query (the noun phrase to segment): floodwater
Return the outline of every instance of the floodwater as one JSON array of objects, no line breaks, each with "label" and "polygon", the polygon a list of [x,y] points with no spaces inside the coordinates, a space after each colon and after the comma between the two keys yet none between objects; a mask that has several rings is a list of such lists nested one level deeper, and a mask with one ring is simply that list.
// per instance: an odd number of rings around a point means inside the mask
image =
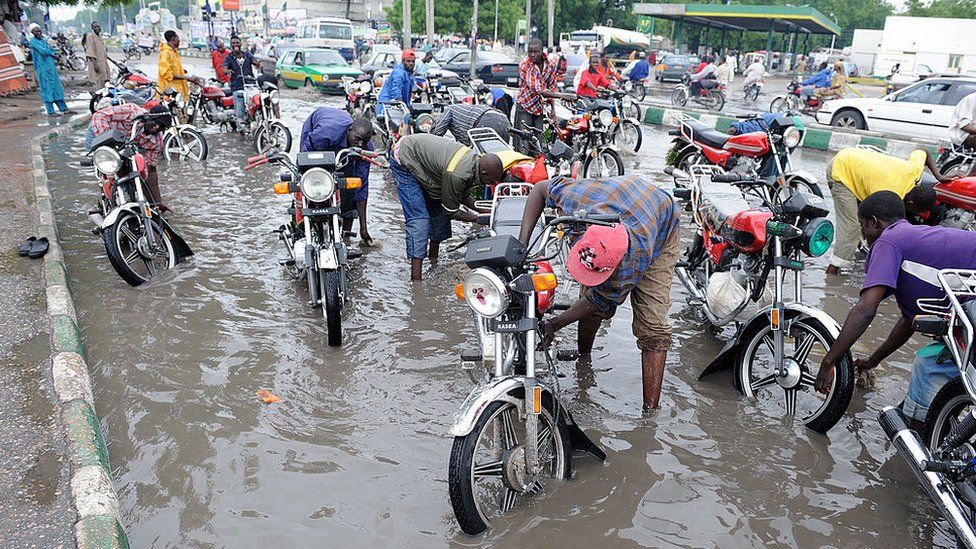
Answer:
[{"label": "floodwater", "polygon": [[[141,288],[129,289],[111,269],[99,239],[90,233],[85,206],[95,198],[94,182],[75,168],[82,136],[49,145],[48,168],[79,318],[90,358],[96,403],[108,443],[126,529],[134,547],[453,547],[493,545],[499,547],[767,547],[895,547],[945,545],[950,538],[905,465],[889,446],[875,418],[882,407],[903,399],[911,356],[903,351],[884,367],[875,392],[857,391],[846,416],[826,437],[760,413],[757,404],[738,395],[724,372],[698,382],[697,375],[721,346],[720,339],[696,323],[677,280],[672,290],[675,344],[669,356],[660,412],[641,414],[639,354],[630,331],[629,303],[601,331],[592,363],[564,364],[563,395],[580,424],[610,454],[605,465],[587,457],[574,460],[575,479],[548,484],[547,491],[497,522],[484,538],[468,538],[457,527],[448,498],[447,474],[452,416],[473,386],[457,358],[474,334],[466,306],[453,299],[452,284],[465,271],[458,252],[451,252],[416,285],[408,283],[401,216],[391,183],[379,172],[371,180],[370,231],[383,245],[354,261],[343,347],[328,348],[321,314],[307,306],[305,284],[288,279],[276,261],[285,254],[272,230],[286,220],[288,200],[271,192],[275,169],[240,170],[252,148],[232,135],[210,134],[211,158],[203,165],[168,165],[162,169],[163,194],[174,212],[168,219],[197,253],[189,263]],[[854,302],[861,276],[825,281],[822,258],[808,271],[806,301],[841,320]],[[647,126],[640,160],[628,159],[629,168],[660,182],[668,136]],[[879,343],[898,313],[889,303],[857,349],[863,353]],[[285,108],[295,138],[313,103],[288,95]],[[821,174],[825,155],[806,152],[801,164]],[[269,388],[282,400],[267,406],[254,393]],[[455,223],[456,235],[469,230]]]}]

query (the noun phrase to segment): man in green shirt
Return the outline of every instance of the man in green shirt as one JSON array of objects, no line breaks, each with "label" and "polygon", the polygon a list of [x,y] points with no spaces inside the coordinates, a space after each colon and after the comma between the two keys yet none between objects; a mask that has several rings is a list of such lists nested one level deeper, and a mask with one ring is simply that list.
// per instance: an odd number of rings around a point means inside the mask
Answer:
[{"label": "man in green shirt", "polygon": [[475,151],[450,138],[424,134],[415,134],[402,137],[394,147],[390,160],[390,165],[405,218],[407,255],[411,262],[411,281],[419,281],[422,277],[422,264],[425,257],[435,260],[439,253],[439,243],[451,236],[450,219],[472,222],[478,222],[478,214],[464,210],[462,206],[475,210],[471,189],[480,184],[495,185],[502,179],[503,171],[500,159],[494,153],[481,156]]}]

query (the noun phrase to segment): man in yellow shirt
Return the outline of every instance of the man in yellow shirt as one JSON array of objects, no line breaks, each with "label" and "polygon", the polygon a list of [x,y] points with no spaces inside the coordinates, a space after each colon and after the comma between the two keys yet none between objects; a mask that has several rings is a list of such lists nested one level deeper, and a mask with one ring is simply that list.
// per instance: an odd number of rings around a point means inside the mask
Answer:
[{"label": "man in yellow shirt", "polygon": [[181,57],[178,50],[180,43],[180,38],[174,30],[167,30],[164,34],[165,42],[161,44],[158,66],[158,75],[157,86],[160,93],[171,87],[183,95],[184,100],[190,97],[187,81],[191,81],[199,85],[203,85],[203,79],[187,75],[183,69]]},{"label": "man in yellow shirt", "polygon": [[937,169],[935,160],[927,150],[919,148],[912,152],[906,160],[870,149],[853,147],[840,150],[826,166],[826,180],[832,192],[836,222],[836,234],[833,254],[830,258],[826,274],[839,274],[841,268],[850,267],[861,236],[860,226],[857,215],[858,203],[877,191],[891,191],[903,198],[920,180],[926,166],[939,181],[946,180]]}]

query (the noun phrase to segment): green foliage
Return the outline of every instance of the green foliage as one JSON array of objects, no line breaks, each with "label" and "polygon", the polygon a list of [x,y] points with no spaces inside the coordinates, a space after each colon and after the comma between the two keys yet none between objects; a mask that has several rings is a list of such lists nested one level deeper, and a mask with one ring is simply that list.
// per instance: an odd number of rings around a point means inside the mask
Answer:
[{"label": "green foliage", "polygon": [[934,17],[951,18],[973,18],[976,14],[976,0],[931,0],[931,2],[925,2],[922,0],[909,0],[905,2],[905,15]]}]

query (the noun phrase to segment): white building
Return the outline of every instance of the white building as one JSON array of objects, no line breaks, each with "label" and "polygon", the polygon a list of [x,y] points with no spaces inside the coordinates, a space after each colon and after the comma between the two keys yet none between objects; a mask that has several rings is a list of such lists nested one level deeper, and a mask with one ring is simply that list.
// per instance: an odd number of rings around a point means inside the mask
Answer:
[{"label": "white building", "polygon": [[886,18],[880,49],[876,55],[872,72],[877,75],[887,75],[894,63],[900,63],[902,74],[916,74],[929,72],[965,74],[970,71],[976,73],[976,19],[959,19],[891,16]]},{"label": "white building", "polygon": [[850,48],[851,54],[849,60],[858,67],[858,74],[865,75],[871,75],[874,71],[874,67],[877,55],[881,50],[884,33],[884,30],[866,29],[855,29],[853,36],[852,44]]},{"label": "white building", "polygon": [[[240,5],[242,12],[246,11],[254,13],[261,13],[262,7],[267,4],[269,10],[280,10],[283,4],[287,4],[287,9],[305,9],[308,17],[338,17],[347,18],[356,23],[361,23],[366,20],[367,12],[367,4],[362,0],[241,0]],[[371,14],[374,19],[378,14]]]}]

